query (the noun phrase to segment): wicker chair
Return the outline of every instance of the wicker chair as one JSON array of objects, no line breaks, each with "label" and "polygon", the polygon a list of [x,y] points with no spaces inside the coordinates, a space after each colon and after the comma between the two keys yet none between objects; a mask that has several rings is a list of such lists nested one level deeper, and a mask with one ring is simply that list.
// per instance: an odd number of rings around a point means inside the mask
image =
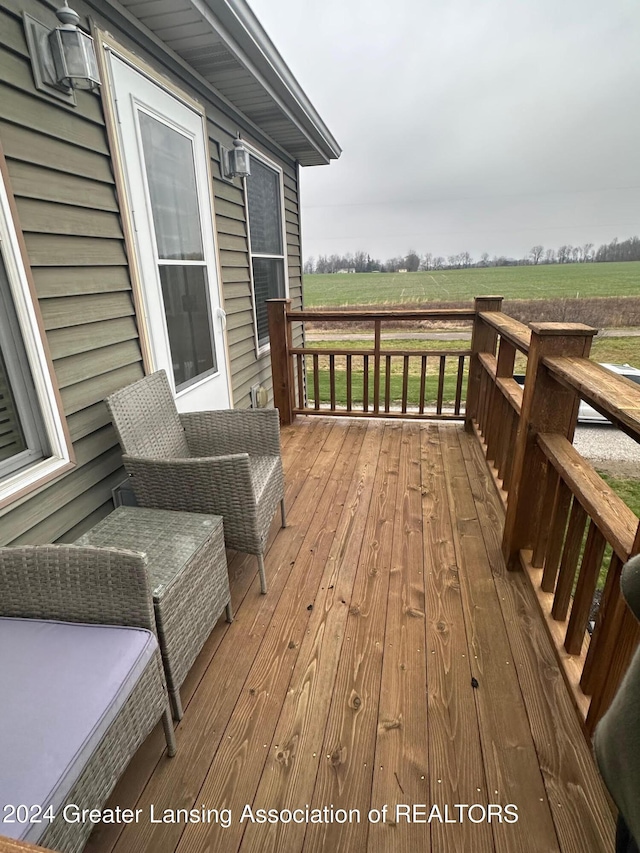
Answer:
[{"label": "wicker chair", "polygon": [[[51,620],[74,623],[81,634],[93,625],[143,628],[155,634],[155,616],[144,555],[124,550],[63,545],[0,548],[0,617],[18,620]],[[156,645],[130,693],[102,736],[95,744],[76,777],[67,777],[71,786],[63,800],[88,809],[101,808],[133,755],[162,717],[169,755],[175,754],[175,743],[160,651]],[[77,853],[83,848],[92,827],[90,822],[66,822],[61,815],[62,805],[52,823],[42,822],[42,833],[28,839],[43,846],[68,853]],[[58,724],[48,703],[47,686],[42,684],[37,697],[24,695],[25,712],[33,716],[32,705],[41,706],[46,732]],[[64,679],[70,662],[63,658],[55,663],[61,670],[48,673],[51,680]],[[45,740],[41,745],[44,762],[51,760]],[[57,744],[50,744],[49,752],[59,752],[64,748]],[[68,697],[70,703],[83,701],[81,694]],[[8,772],[5,753],[1,771]],[[5,778],[5,788],[12,782]],[[40,803],[44,812],[48,804]]]},{"label": "wicker chair", "polygon": [[229,548],[257,556],[262,594],[267,592],[263,555],[272,518],[280,502],[283,528],[286,524],[278,410],[273,409],[253,410],[222,410],[178,414],[165,372],[160,371],[149,375],[111,395],[106,402],[122,447],[124,466],[130,476],[136,499],[142,507],[205,513],[223,516],[225,544]]}]

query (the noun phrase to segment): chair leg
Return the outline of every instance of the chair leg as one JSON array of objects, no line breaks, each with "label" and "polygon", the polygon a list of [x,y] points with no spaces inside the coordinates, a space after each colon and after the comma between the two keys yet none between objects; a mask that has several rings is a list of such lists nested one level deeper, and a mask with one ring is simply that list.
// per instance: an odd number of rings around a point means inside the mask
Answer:
[{"label": "chair leg", "polygon": [[257,556],[259,573],[260,579],[261,591],[262,595],[267,593],[267,584],[264,563],[264,559],[262,554]]},{"label": "chair leg", "polygon": [[179,722],[183,718],[184,714],[180,694],[178,689],[174,690],[176,691],[170,693],[170,697],[173,710],[173,718]]},{"label": "chair leg", "polygon": [[172,716],[168,707],[163,714],[162,720],[167,746],[167,753],[170,758],[176,755],[176,746],[175,735],[173,727]]},{"label": "chair leg", "polygon": [[233,611],[232,606],[230,600],[229,602],[226,606],[226,620],[229,624],[233,622]]},{"label": "chair leg", "polygon": [[281,511],[282,528],[285,528],[287,526],[286,517],[286,511],[284,498],[280,501]]}]

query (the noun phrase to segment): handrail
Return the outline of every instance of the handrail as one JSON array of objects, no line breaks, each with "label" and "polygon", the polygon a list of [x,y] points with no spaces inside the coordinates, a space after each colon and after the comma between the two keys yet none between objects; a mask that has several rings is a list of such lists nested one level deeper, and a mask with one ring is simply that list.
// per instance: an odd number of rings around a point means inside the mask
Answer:
[{"label": "handrail", "polygon": [[287,312],[293,321],[319,321],[346,322],[379,320],[383,321],[396,320],[408,321],[425,320],[456,321],[472,321],[475,317],[475,311],[467,309],[422,309],[400,310],[396,309],[382,310],[357,309],[335,310],[307,309]]},{"label": "handrail", "polygon": [[[281,424],[290,423],[296,415],[346,415],[358,417],[450,418],[461,419],[467,366],[471,352],[470,348],[448,349],[427,349],[385,348],[381,334],[382,324],[404,321],[471,321],[476,313],[468,309],[377,310],[333,310],[293,311],[288,300],[268,300],[268,309],[275,405],[280,409]],[[373,325],[374,339],[372,347],[339,345],[323,346],[293,345],[294,327],[298,330],[305,321],[328,323],[367,322]]]},{"label": "handrail", "polygon": [[545,357],[544,364],[561,384],[579,393],[582,398],[636,441],[640,441],[640,387],[593,361],[571,357]]},{"label": "handrail", "polygon": [[448,350],[414,350],[376,349],[327,348],[322,346],[314,347],[306,347],[292,347],[289,351],[291,355],[324,355],[345,356],[349,355],[362,357],[367,356],[375,356],[377,352],[382,356],[404,357],[425,355],[429,357],[468,356],[472,353],[470,349]]},{"label": "handrail", "polygon": [[558,434],[538,434],[537,440],[546,457],[551,463],[589,516],[596,524],[613,549],[624,562],[632,551],[635,536],[638,526],[638,519],[628,507],[566,438]]},{"label": "handrail", "polygon": [[493,328],[503,338],[509,341],[521,352],[528,353],[530,344],[531,334],[531,330],[525,325],[505,314],[501,312],[480,312],[479,316],[482,321]]},{"label": "handrail", "polygon": [[[474,311],[410,310],[291,311],[288,301],[268,302],[274,391],[284,424],[298,414],[346,414],[356,417],[456,417],[462,413],[464,380],[468,364],[465,424],[478,435],[505,509],[502,549],[509,569],[523,568],[536,596],[563,673],[589,734],[609,705],[640,639],[640,628],[625,604],[618,587],[623,562],[640,551],[640,521],[572,445],[580,398],[588,402],[640,443],[640,388],[588,359],[595,329],[576,323],[532,323],[527,327],[502,312],[502,297],[486,296],[475,299]],[[474,320],[470,351],[382,349],[381,324],[392,320]],[[298,320],[327,322],[372,322],[374,330],[374,345],[316,347],[293,345],[294,329],[299,336]],[[600,573],[606,577],[592,637],[586,630]],[[517,352],[528,357],[524,389],[513,379]],[[443,403],[455,386],[454,415],[445,412]],[[419,385],[418,404],[411,406],[411,384]],[[391,387],[393,358],[397,366],[395,392]],[[447,370],[449,359],[457,359],[457,370]],[[346,387],[346,407],[340,405],[339,396]],[[434,412],[427,411],[430,399],[435,403]],[[607,545],[613,550],[607,564]],[[426,365],[436,362],[430,374]]]},{"label": "handrail", "polygon": [[[621,597],[619,582],[623,562],[640,550],[640,521],[572,444],[580,398],[586,401],[640,443],[640,388],[588,359],[594,330],[581,324],[532,323],[528,328],[503,314],[495,297],[489,311],[476,300],[478,315],[474,325],[473,356],[467,406],[468,426],[477,433],[506,511],[503,550],[509,569],[523,569],[533,588],[564,675],[589,734],[608,707],[640,638],[640,629]],[[524,390],[513,379],[515,353],[528,355]],[[606,577],[592,635],[587,630],[600,573]],[[611,559],[605,560],[607,544],[613,549]]]}]

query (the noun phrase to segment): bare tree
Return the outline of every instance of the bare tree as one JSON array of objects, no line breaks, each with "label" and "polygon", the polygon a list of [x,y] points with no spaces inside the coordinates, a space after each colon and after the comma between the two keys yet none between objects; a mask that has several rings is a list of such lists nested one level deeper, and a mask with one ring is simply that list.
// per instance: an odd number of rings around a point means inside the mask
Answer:
[{"label": "bare tree", "polygon": [[433,260],[433,270],[443,270],[445,263],[445,258],[442,256],[436,256]]},{"label": "bare tree", "polygon": [[367,271],[367,265],[369,258],[367,253],[362,250],[355,251],[355,254],[353,260],[353,266],[356,272],[358,273]]},{"label": "bare tree", "polygon": [[460,254],[459,257],[461,266],[466,268],[470,267],[472,262],[472,258],[469,252],[465,251]]},{"label": "bare tree", "polygon": [[553,248],[548,248],[545,253],[545,262],[548,264],[555,263],[556,257],[556,252]]},{"label": "bare tree", "polygon": [[427,271],[432,268],[433,257],[431,252],[427,252],[422,257],[420,265],[420,269]]},{"label": "bare tree", "polygon": [[544,247],[541,245],[536,245],[531,248],[529,255],[530,259],[531,257],[531,262],[536,266],[540,261],[544,251]]},{"label": "bare tree", "polygon": [[582,248],[582,258],[583,262],[593,261],[593,253],[594,243],[585,243]]}]

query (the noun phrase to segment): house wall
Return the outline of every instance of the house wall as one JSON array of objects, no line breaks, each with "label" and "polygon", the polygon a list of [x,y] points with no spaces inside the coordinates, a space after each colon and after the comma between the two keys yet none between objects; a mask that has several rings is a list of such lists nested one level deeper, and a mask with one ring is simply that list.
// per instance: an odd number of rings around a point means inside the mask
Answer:
[{"label": "house wall", "polygon": [[[78,91],[76,108],[35,90],[22,20],[23,10],[53,27],[56,23],[52,4],[35,0],[0,0],[0,139],[24,237],[43,321],[76,457],[76,468],[55,482],[9,506],[0,515],[0,544],[44,543],[59,539],[72,540],[111,510],[111,489],[124,478],[119,447],[103,401],[109,393],[141,377],[144,373],[123,233],[101,100],[93,94]],[[258,148],[264,148],[264,139],[259,141],[213,104],[206,102],[214,189],[216,218],[235,407],[249,407],[249,388],[255,381],[271,388],[269,356],[256,361],[244,197],[239,180],[234,186],[220,179],[218,141],[229,147],[238,129]],[[294,162],[274,147],[266,153],[284,169],[290,292],[295,307],[301,305],[301,271],[296,169]],[[91,14],[94,21],[160,71],[167,73],[147,52],[81,2],[71,4],[82,17]],[[185,80],[174,75],[175,83],[190,93]]]}]

